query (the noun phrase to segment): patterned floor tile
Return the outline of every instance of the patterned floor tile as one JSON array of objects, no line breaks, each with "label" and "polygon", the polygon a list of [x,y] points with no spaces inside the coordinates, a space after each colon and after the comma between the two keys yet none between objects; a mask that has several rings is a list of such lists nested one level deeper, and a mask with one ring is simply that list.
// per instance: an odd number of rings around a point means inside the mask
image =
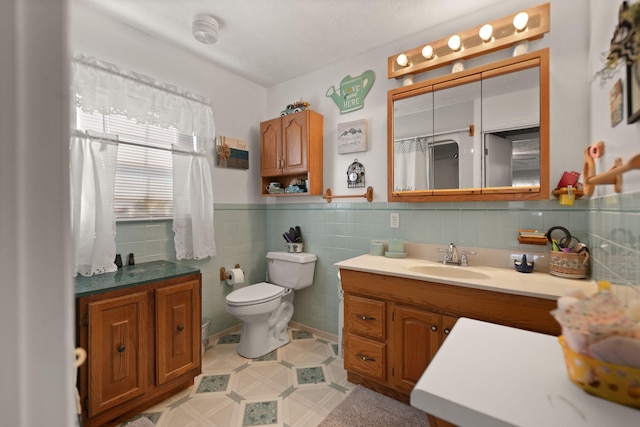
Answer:
[{"label": "patterned floor tile", "polygon": [[298,385],[311,384],[326,383],[324,372],[322,367],[310,367],[306,368],[296,368],[296,377]]},{"label": "patterned floor tile", "polygon": [[240,334],[232,334],[221,337],[218,341],[218,344],[236,344],[240,342]]},{"label": "patterned floor tile", "polygon": [[274,400],[275,401],[255,402],[246,404],[243,419],[243,426],[252,426],[273,425],[278,423],[278,402]]},{"label": "patterned floor tile", "polygon": [[212,392],[227,391],[230,375],[221,375],[203,376],[196,392],[199,393],[208,392]]},{"label": "patterned floor tile", "polygon": [[313,337],[314,336],[310,333],[306,331],[300,330],[293,330],[292,333],[292,337],[294,340],[303,339],[312,339]]},{"label": "patterned floor tile", "polygon": [[355,386],[347,381],[342,359],[337,354],[337,344],[314,336],[306,331],[294,329],[289,331],[293,341],[261,358],[247,359],[236,353],[241,334],[229,334],[217,340],[212,340],[202,358],[202,375],[196,378],[193,385],[138,415],[147,417],[158,427],[310,427],[317,426],[335,406],[339,404]]}]

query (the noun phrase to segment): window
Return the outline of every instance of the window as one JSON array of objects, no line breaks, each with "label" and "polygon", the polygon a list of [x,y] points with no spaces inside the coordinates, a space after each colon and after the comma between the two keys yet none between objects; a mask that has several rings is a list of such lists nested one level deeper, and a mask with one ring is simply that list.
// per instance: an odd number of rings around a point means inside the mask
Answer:
[{"label": "window", "polygon": [[176,129],[162,127],[137,122],[120,115],[105,115],[98,113],[88,113],[76,108],[76,129],[117,135],[120,142],[118,149],[114,201],[115,214],[118,220],[151,219],[171,218],[173,214],[173,181],[171,148],[181,148],[187,151],[193,150],[196,137],[178,133]]}]

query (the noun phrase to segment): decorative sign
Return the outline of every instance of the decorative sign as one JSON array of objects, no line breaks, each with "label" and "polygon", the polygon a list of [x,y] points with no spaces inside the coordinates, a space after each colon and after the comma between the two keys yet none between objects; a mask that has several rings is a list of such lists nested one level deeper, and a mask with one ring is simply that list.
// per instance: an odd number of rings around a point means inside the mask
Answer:
[{"label": "decorative sign", "polygon": [[622,95],[623,89],[622,82],[620,78],[612,87],[609,92],[610,110],[610,114],[611,126],[614,127],[622,121],[623,115]]},{"label": "decorative sign", "polygon": [[326,91],[326,96],[332,98],[340,110],[340,113],[343,114],[360,109],[364,107],[364,100],[374,84],[375,78],[375,73],[371,70],[367,70],[357,77],[345,76],[341,82],[338,91],[333,85]]},{"label": "decorative sign", "polygon": [[222,136],[218,136],[216,140],[218,159],[218,166],[226,168],[249,169],[249,164],[248,147],[245,141]]},{"label": "decorative sign", "polygon": [[343,123],[337,125],[338,145],[338,153],[341,154],[365,151],[367,150],[367,122],[366,118],[361,120]]}]

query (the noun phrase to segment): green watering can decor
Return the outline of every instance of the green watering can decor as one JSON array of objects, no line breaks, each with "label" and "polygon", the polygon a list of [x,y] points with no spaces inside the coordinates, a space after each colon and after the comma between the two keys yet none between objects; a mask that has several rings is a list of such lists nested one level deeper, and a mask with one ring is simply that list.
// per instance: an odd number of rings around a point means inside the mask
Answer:
[{"label": "green watering can decor", "polygon": [[343,78],[340,84],[339,94],[333,85],[327,91],[326,96],[332,98],[340,110],[340,113],[343,114],[360,109],[364,107],[364,99],[371,89],[375,80],[375,73],[371,70],[367,70],[359,76],[355,77],[348,75]]}]

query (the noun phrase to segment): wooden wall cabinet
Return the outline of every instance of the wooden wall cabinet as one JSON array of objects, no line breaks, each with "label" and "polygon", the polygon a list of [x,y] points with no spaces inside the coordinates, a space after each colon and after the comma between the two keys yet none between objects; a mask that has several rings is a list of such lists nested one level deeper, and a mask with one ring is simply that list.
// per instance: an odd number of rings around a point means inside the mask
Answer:
[{"label": "wooden wall cabinet", "polygon": [[[321,195],[323,190],[323,116],[311,110],[302,110],[304,111],[286,115],[266,121],[260,123],[261,145],[261,194],[274,196],[309,195]],[[308,191],[304,193],[270,194],[265,187],[272,182],[279,182],[282,189],[287,187],[293,179],[308,181]]]},{"label": "wooden wall cabinet", "polygon": [[344,293],[344,358],[348,381],[360,384],[408,404],[411,391],[451,330],[459,317],[467,317],[548,334],[559,335],[559,326],[549,313],[556,305],[556,301],[424,281],[350,270],[340,269],[341,282]]},{"label": "wooden wall cabinet", "polygon": [[78,386],[82,405],[84,427],[115,425],[194,383],[194,378],[201,373],[201,327],[201,275],[200,273],[79,297],[76,301],[76,314],[78,322],[77,336],[79,345],[87,350],[87,362],[79,368]]}]

